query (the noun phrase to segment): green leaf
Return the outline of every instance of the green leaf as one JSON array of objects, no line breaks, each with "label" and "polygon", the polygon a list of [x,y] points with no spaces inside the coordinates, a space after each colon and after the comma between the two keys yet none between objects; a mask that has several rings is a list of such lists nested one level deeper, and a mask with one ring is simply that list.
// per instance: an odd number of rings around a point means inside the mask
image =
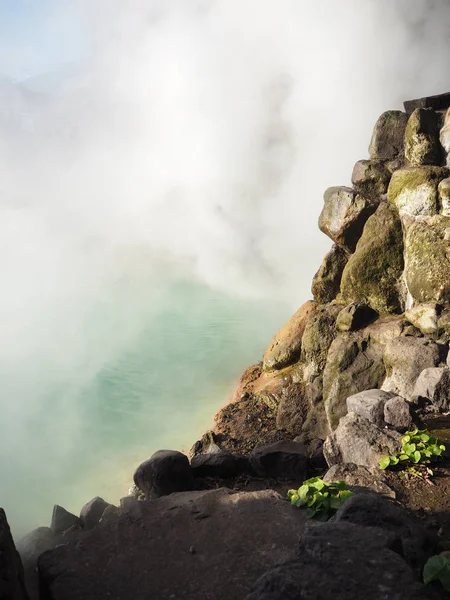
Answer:
[{"label": "green leaf", "polygon": [[405,454],[400,454],[399,459],[401,460],[399,461],[404,461],[409,460],[409,456]]},{"label": "green leaf", "polygon": [[298,494],[301,499],[306,499],[306,498],[308,495],[309,489],[310,489],[308,485],[304,484],[298,489]]},{"label": "green leaf", "polygon": [[384,457],[380,458],[379,463],[380,468],[384,470],[388,468],[390,465],[390,457],[388,456],[382,456]]},{"label": "green leaf", "polygon": [[425,565],[423,572],[423,579],[425,584],[428,584],[439,579],[441,575],[450,565],[449,559],[447,557],[440,555],[435,555],[430,558]]},{"label": "green leaf", "polygon": [[440,447],[436,446],[434,446],[432,450],[433,454],[436,456],[440,456],[442,453],[442,451]]},{"label": "green leaf", "polygon": [[439,577],[439,581],[446,591],[450,591],[450,562],[446,569],[444,569],[441,573]]},{"label": "green leaf", "polygon": [[319,478],[318,477],[316,482],[309,484],[317,490],[319,491],[323,489],[326,485],[324,481],[321,479]]},{"label": "green leaf", "polygon": [[335,482],[334,482],[333,486],[338,490],[342,490],[346,489],[346,484],[344,481],[340,480],[339,480]]},{"label": "green leaf", "polygon": [[417,452],[416,450],[411,458],[412,461],[417,464],[418,463],[420,462],[421,458],[421,454],[417,449]]},{"label": "green leaf", "polygon": [[405,443],[402,449],[404,453],[409,455],[413,454],[416,450],[416,445],[413,443]]},{"label": "green leaf", "polygon": [[442,444],[438,446],[440,447],[439,448],[444,452],[445,452],[446,448],[446,446]]},{"label": "green leaf", "polygon": [[421,441],[425,443],[430,441],[430,436],[428,434],[424,433],[423,432],[420,436]]},{"label": "green leaf", "polygon": [[340,498],[344,501],[353,496],[353,492],[352,492],[349,490],[344,490],[340,492]]},{"label": "green leaf", "polygon": [[310,519],[311,519],[315,516],[316,512],[316,510],[315,509],[310,507],[306,511],[306,517]]},{"label": "green leaf", "polygon": [[391,456],[389,457],[390,461],[390,465],[393,466],[397,465],[399,462],[399,458],[396,456]]},{"label": "green leaf", "polygon": [[298,495],[298,494],[295,493],[289,498],[292,504],[296,504],[299,500],[300,499]]},{"label": "green leaf", "polygon": [[401,440],[402,444],[409,442],[410,442],[411,438],[410,435],[405,435],[401,437]]}]

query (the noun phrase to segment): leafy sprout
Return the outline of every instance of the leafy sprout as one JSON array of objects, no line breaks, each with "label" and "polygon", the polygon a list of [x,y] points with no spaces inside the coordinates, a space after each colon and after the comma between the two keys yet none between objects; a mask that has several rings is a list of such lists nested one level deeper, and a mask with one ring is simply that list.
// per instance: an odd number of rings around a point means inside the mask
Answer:
[{"label": "leafy sprout", "polygon": [[[379,461],[379,465],[382,470],[399,465],[402,467],[414,466],[419,464],[426,465],[437,460],[445,452],[446,448],[437,437],[433,436],[426,430],[416,430],[406,432],[401,439],[402,447],[400,452],[394,455],[388,456],[383,456]],[[428,474],[432,475],[433,473],[431,469],[427,469]]]},{"label": "leafy sprout", "polygon": [[327,483],[318,477],[306,480],[297,490],[289,490],[288,494],[288,498],[293,505],[306,508],[306,516],[309,518],[314,518],[322,521],[326,521],[337,512],[347,499],[353,495],[351,491],[347,489],[345,482],[341,481],[337,481],[333,483]]}]

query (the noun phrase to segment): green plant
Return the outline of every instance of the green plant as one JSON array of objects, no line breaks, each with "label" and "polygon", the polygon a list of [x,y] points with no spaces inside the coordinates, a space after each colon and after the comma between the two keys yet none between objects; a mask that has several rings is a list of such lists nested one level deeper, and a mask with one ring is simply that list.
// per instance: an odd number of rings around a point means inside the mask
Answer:
[{"label": "green plant", "polygon": [[425,565],[423,572],[423,579],[425,584],[428,584],[434,581],[439,581],[446,591],[450,591],[450,559],[447,555],[442,554],[431,557]]},{"label": "green plant", "polygon": [[351,491],[347,489],[345,482],[341,481],[337,481],[333,483],[327,483],[318,477],[306,480],[297,490],[289,490],[288,494],[288,498],[293,505],[301,507],[306,507],[306,517],[313,518],[323,521],[328,520],[344,503],[347,499],[353,495]]},{"label": "green plant", "polygon": [[[401,439],[402,447],[400,452],[394,455],[388,456],[383,456],[379,461],[379,465],[381,469],[385,469],[399,465],[401,466],[426,465],[439,458],[447,448],[437,438],[433,436],[426,430],[416,430],[406,432]],[[432,469],[427,468],[426,471],[429,475],[433,475]]]}]

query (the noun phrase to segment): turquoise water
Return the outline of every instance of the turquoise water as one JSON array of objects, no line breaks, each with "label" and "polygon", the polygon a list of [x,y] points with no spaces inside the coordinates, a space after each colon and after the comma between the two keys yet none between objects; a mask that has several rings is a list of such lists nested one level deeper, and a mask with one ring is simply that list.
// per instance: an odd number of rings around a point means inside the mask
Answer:
[{"label": "turquoise water", "polygon": [[[149,286],[136,283],[125,292],[116,287],[112,297],[97,303],[90,308],[82,326],[59,350],[62,355],[67,354],[63,369],[55,367],[55,357],[46,361],[37,350],[26,361],[27,372],[11,369],[2,372],[4,389],[9,391],[9,411],[0,424],[0,447],[2,458],[0,465],[0,503],[5,509],[16,537],[37,526],[48,525],[53,504],[58,503],[77,514],[86,501],[98,494],[115,504],[131,485],[134,468],[159,448],[172,448],[188,451],[193,442],[211,425],[213,416],[227,398],[244,368],[258,360],[272,335],[291,311],[286,306],[228,296],[198,283],[177,281],[148,296],[156,305],[146,307]],[[82,353],[75,353],[68,345],[81,342],[87,346]]]}]

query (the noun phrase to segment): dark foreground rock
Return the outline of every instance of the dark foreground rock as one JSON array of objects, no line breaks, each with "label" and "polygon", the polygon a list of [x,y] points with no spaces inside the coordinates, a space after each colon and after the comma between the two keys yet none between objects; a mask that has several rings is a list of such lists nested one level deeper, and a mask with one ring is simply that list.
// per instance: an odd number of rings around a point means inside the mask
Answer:
[{"label": "dark foreground rock", "polygon": [[181,599],[186,600],[242,600],[250,590],[254,581],[268,569],[285,560],[290,556],[305,525],[304,511],[296,510],[273,491],[238,493],[223,488],[213,491],[175,494],[153,501],[139,503],[139,511],[123,515],[108,525],[79,534],[67,543],[43,554],[39,559],[39,571],[42,597],[46,600],[157,600]]},{"label": "dark foreground rock", "polygon": [[134,473],[134,481],[136,485],[145,495],[148,499],[153,498],[158,498],[175,492],[188,491],[194,489],[194,481],[187,456],[177,451],[161,450],[152,454],[152,457],[140,465]]},{"label": "dark foreground rock", "polygon": [[4,511],[0,508],[0,600],[27,600],[28,597],[25,591],[23,568],[19,554],[16,549]]}]

